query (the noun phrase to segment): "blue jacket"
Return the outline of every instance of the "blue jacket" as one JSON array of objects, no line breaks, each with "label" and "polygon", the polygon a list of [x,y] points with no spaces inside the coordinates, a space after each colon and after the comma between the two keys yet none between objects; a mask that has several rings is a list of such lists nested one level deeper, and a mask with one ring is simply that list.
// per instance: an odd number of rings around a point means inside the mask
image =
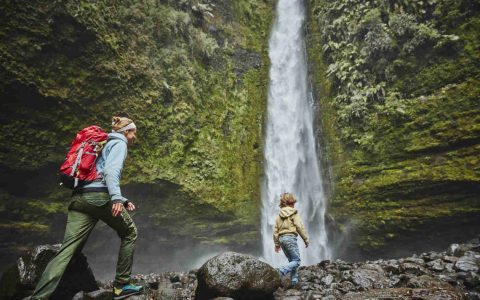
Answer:
[{"label": "blue jacket", "polygon": [[84,186],[84,188],[99,187],[107,187],[112,202],[120,202],[125,203],[129,200],[122,196],[120,188],[120,180],[124,162],[127,156],[127,150],[128,142],[125,136],[120,133],[109,133],[107,142],[96,162],[96,169],[100,179]]}]

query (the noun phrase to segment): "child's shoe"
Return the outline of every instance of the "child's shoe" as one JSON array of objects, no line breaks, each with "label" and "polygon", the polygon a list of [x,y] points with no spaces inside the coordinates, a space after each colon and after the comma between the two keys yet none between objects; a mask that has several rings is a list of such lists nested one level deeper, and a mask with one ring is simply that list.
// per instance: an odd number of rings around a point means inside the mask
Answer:
[{"label": "child's shoe", "polygon": [[142,286],[138,286],[131,284],[126,284],[119,288],[115,286],[113,288],[114,300],[118,300],[126,298],[130,296],[140,294],[144,291]]}]

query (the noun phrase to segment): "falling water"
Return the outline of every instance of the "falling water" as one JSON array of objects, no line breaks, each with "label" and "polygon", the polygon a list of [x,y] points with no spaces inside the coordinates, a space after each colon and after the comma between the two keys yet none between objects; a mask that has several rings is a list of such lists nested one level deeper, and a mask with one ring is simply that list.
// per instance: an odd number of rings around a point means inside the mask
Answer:
[{"label": "falling water", "polygon": [[303,27],[305,16],[303,1],[299,0],[279,0],[277,4],[276,17],[272,30],[269,42],[269,56],[271,61],[268,100],[268,119],[264,152],[265,162],[265,179],[263,184],[262,197],[263,208],[262,213],[263,259],[276,267],[285,261],[284,254],[275,254],[272,236],[274,222],[279,210],[279,195],[284,192],[291,192],[298,198],[297,206],[310,238],[310,246],[306,250],[300,238],[298,242],[302,260],[302,264],[313,264],[330,257],[324,220],[326,205],[326,201],[316,149],[316,144],[313,127],[313,100],[307,84],[307,72],[304,33]]}]

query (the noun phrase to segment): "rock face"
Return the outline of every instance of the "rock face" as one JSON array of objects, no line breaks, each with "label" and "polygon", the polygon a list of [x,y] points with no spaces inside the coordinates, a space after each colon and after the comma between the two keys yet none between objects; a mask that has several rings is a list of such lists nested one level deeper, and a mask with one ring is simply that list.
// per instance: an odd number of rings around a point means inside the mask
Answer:
[{"label": "rock face", "polygon": [[[136,255],[153,256],[166,247],[189,250],[193,243],[201,249],[204,241],[223,247],[226,241],[234,249],[253,249],[260,232],[257,198],[262,157],[262,132],[268,81],[268,30],[273,11],[271,1],[243,0],[230,1],[164,0],[141,6],[138,1],[87,4],[88,8],[73,2],[32,1],[26,2],[0,1],[2,39],[0,46],[2,57],[0,61],[0,123],[3,128],[11,128],[7,136],[1,131],[2,149],[0,153],[0,207],[10,207],[0,210],[0,273],[7,258],[18,257],[17,248],[24,248],[26,243],[39,243],[39,234],[54,241],[63,229],[69,191],[58,189],[57,171],[75,134],[86,125],[95,124],[109,130],[111,115],[129,115],[142,130],[143,143],[138,143],[131,152],[122,179],[126,198],[135,195],[136,203],[145,213],[137,216],[139,226],[164,224],[161,237],[145,238],[140,234]],[[155,266],[145,272],[168,270],[183,263],[182,270],[192,264],[166,251],[153,262]],[[110,241],[102,237],[89,242],[97,257],[105,260],[111,256]]]},{"label": "rock face", "polygon": [[[322,157],[330,168],[334,189],[329,210],[339,227],[348,227],[355,220],[350,237],[343,239],[350,247],[344,248],[343,258],[354,260],[388,258],[394,251],[399,256],[406,256],[415,251],[427,251],[434,248],[443,249],[456,240],[468,238],[477,232],[480,225],[480,203],[478,196],[480,177],[478,167],[480,130],[478,131],[480,108],[478,100],[480,94],[479,67],[472,73],[470,60],[479,53],[470,50],[478,41],[479,19],[477,2],[471,0],[447,1],[402,1],[389,5],[380,5],[376,2],[341,0],[313,0],[308,3],[307,46],[314,96],[318,100],[319,112],[318,120],[323,126],[320,132],[323,146]],[[378,98],[369,100],[370,91],[376,87]],[[361,84],[355,86],[353,74],[359,74]],[[416,41],[425,40],[427,30],[433,34],[427,43]]]},{"label": "rock face", "polygon": [[232,252],[227,252],[209,259],[197,272],[198,285],[196,291],[196,299],[208,299],[218,297],[231,297],[235,299],[265,299],[271,297],[280,285],[280,279],[276,270],[269,265],[250,256]]},{"label": "rock face", "polygon": [[[21,299],[31,294],[35,286],[48,263],[60,248],[60,245],[42,245],[35,248],[27,254],[19,258],[14,266],[13,266],[4,273],[0,281],[0,299]],[[77,292],[82,291],[90,292],[98,289],[97,283],[84,255],[80,253],[72,259],[56,291],[51,298],[53,300],[71,299]]]}]

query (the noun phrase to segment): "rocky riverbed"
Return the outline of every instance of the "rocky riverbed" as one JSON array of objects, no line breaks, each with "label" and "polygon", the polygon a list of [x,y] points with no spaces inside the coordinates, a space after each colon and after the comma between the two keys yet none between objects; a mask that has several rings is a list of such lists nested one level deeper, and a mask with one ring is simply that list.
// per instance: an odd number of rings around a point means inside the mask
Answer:
[{"label": "rocky riverbed", "polygon": [[[266,298],[286,300],[317,299],[329,300],[342,299],[423,299],[427,300],[448,299],[480,299],[480,239],[476,238],[465,244],[452,244],[443,252],[427,252],[400,259],[385,259],[361,262],[348,262],[340,260],[330,261],[326,260],[314,265],[299,267],[299,284],[292,286],[288,277],[282,277],[280,287],[270,296],[262,296],[261,300]],[[195,299],[195,295],[200,295],[199,290],[205,282],[225,282],[220,276],[228,276],[230,281],[236,276],[234,271],[251,272],[252,276],[238,276],[244,281],[249,278],[253,282],[261,282],[263,274],[269,274],[271,267],[248,256],[235,253],[224,253],[208,261],[209,266],[187,272],[170,272],[158,274],[140,274],[134,276],[135,281],[143,283],[146,288],[145,294],[128,298],[133,300],[188,299]],[[111,282],[99,283],[100,290],[89,292],[78,292],[73,299],[111,299]],[[240,295],[252,286],[248,284],[236,284],[235,295]],[[218,276],[215,280],[206,277],[206,269],[210,270],[210,276]],[[233,299],[226,297],[230,295],[215,295],[216,299]],[[243,297],[234,296],[237,300]],[[3,276],[2,283],[7,279]],[[217,268],[211,264],[218,264]],[[258,270],[265,267],[265,271]]]}]

